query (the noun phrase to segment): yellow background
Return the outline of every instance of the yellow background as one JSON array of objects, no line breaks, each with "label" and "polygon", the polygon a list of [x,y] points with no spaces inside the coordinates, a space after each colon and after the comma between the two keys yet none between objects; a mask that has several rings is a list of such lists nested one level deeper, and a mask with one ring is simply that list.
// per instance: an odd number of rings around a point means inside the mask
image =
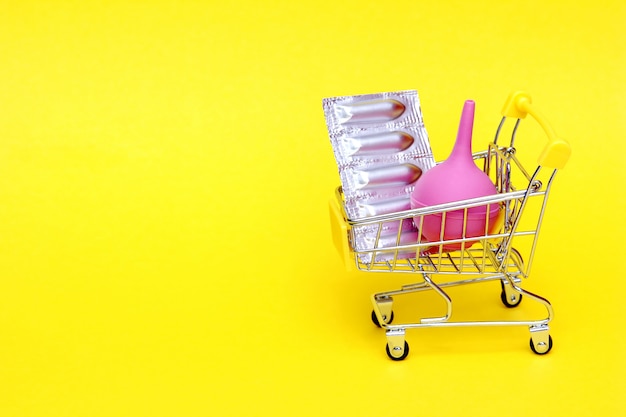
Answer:
[{"label": "yellow background", "polygon": [[[624,260],[623,255],[625,192],[626,7],[624,1],[261,1],[1,1],[0,6],[0,416],[144,416],[345,415],[461,416],[544,415],[616,416],[625,414]],[[436,158],[446,157],[454,137],[463,100],[476,99],[475,149],[490,141],[509,90],[524,89],[574,150],[569,165],[557,176],[533,270],[524,287],[550,298],[557,314],[550,330],[555,344],[551,354],[541,357],[530,353],[526,328],[431,329],[407,332],[412,354],[402,363],[391,362],[384,353],[385,334],[370,323],[369,293],[398,286],[407,277],[345,272],[330,238],[327,203],[339,181],[320,105],[323,97],[417,88]],[[497,314],[519,314],[500,306],[498,285],[450,291],[461,307]],[[544,141],[541,131],[529,122],[517,144],[532,165]]]}]

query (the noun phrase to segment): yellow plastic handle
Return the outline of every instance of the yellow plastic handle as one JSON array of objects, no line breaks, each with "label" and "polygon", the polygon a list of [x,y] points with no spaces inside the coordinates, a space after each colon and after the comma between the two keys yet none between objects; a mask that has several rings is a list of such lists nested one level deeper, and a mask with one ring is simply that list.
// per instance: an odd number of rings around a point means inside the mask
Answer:
[{"label": "yellow plastic handle", "polygon": [[544,148],[538,159],[539,165],[561,170],[567,162],[571,154],[571,146],[565,139],[558,137],[546,118],[532,105],[532,101],[530,95],[522,91],[517,91],[510,94],[502,110],[502,115],[505,117],[524,119],[528,113],[538,122],[548,136],[548,143]]},{"label": "yellow plastic handle", "polygon": [[334,244],[346,268],[349,272],[354,270],[354,254],[350,249],[350,245],[348,237],[348,227],[336,197],[329,201],[331,229]]}]

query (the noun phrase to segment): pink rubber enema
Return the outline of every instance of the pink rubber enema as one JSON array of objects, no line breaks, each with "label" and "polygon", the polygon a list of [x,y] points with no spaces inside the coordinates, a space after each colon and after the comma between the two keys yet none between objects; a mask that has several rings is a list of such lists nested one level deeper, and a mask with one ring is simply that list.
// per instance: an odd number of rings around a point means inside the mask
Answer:
[{"label": "pink rubber enema", "polygon": [[[457,137],[452,151],[447,159],[424,173],[416,183],[411,196],[411,205],[412,209],[496,194],[497,190],[489,177],[480,169],[476,165],[472,156],[472,138],[475,107],[475,101],[467,100],[464,104],[460,121]],[[485,234],[487,205],[468,209],[468,214],[465,237],[476,237]],[[442,214],[424,215],[421,231],[424,238],[429,242],[441,241]],[[463,210],[456,210],[447,213],[444,235],[444,240],[455,239],[463,238]],[[492,205],[489,210],[489,225],[495,225],[500,209],[498,205]],[[444,245],[444,250],[448,251],[461,249],[461,243]],[[414,218],[415,224],[419,229],[422,215]],[[466,242],[464,247],[468,248],[475,242]]]}]

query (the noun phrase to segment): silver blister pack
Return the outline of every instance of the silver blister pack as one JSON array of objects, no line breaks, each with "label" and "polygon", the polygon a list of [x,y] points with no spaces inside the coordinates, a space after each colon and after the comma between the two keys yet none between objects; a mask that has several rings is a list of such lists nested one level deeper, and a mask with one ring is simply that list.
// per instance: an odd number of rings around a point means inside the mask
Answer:
[{"label": "silver blister pack", "polygon": [[[327,98],[323,99],[323,107],[328,133],[339,172],[348,217],[353,220],[410,209],[410,195],[421,174],[435,165],[432,151],[424,124],[417,90]],[[374,249],[378,228],[361,226],[360,230],[355,230],[355,249],[360,250]],[[397,225],[390,223],[380,232],[382,236],[390,236],[391,246],[395,245],[397,238]],[[411,223],[403,222],[401,240],[413,238],[417,231]],[[380,238],[377,247],[386,247],[386,240]],[[371,257],[363,255],[361,260],[368,263]]]}]

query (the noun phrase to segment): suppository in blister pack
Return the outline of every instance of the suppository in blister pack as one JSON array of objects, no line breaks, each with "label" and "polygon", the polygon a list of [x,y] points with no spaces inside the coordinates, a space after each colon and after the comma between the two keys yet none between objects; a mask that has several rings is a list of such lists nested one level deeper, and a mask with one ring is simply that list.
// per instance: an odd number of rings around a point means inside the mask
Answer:
[{"label": "suppository in blister pack", "polygon": [[[435,163],[422,116],[417,92],[412,90],[373,94],[327,98],[322,101],[330,140],[338,168],[345,201],[345,208],[349,218],[356,219],[410,209],[410,194],[415,183],[423,172],[433,167]],[[378,233],[377,228],[366,227],[362,230],[355,230],[355,244],[358,250],[372,249]],[[390,223],[380,232],[382,236],[394,236],[394,244],[397,236],[397,225]],[[403,224],[402,237],[417,234],[414,225]],[[379,247],[384,244],[385,239],[379,239]]]}]

